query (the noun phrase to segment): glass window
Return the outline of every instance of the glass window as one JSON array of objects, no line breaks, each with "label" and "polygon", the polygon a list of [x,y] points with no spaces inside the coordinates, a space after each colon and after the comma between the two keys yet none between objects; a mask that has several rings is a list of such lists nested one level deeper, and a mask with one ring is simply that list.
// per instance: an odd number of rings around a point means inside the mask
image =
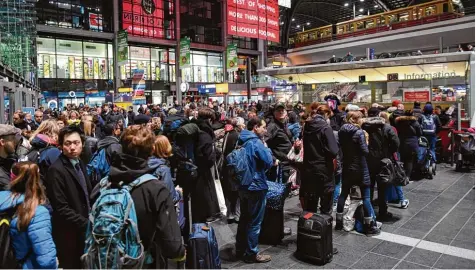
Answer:
[{"label": "glass window", "polygon": [[169,74],[170,80],[171,82],[175,82],[176,78],[175,59],[175,50],[173,49],[169,49],[168,56],[169,70]]},{"label": "glass window", "polygon": [[365,26],[367,29],[375,27],[374,20],[368,20],[365,22]]},{"label": "glass window", "polygon": [[337,29],[337,34],[342,34],[346,31],[344,31],[344,26],[338,26]]},{"label": "glass window", "polygon": [[436,12],[436,7],[434,6],[428,6],[430,7],[426,7],[425,10],[425,15],[428,16],[434,15]]},{"label": "glass window", "polygon": [[63,40],[57,39],[56,42],[57,64],[56,69],[57,74],[54,78],[84,79],[88,78],[89,72],[87,65],[87,62],[83,62],[83,47],[81,41]]},{"label": "glass window", "polygon": [[87,42],[83,42],[84,63],[87,64],[87,71],[89,72],[84,71],[85,79],[107,79],[107,66],[108,64],[106,60],[107,55],[106,44]]},{"label": "glass window", "polygon": [[151,78],[151,63],[150,59],[151,57],[150,48],[142,47],[137,47],[131,46],[129,47],[130,55],[130,61],[129,68],[125,68],[130,70],[129,77],[127,78],[132,78],[132,74],[134,69],[139,69],[144,70],[144,79],[146,80],[150,80]]},{"label": "glass window", "polygon": [[364,22],[357,22],[356,25],[358,30],[364,29],[365,27]]},{"label": "glass window", "polygon": [[397,16],[394,14],[390,15],[388,15],[388,21],[390,24],[398,21]]},{"label": "glass window", "polygon": [[402,21],[408,21],[409,19],[409,13],[407,12],[403,12],[405,13],[400,13],[399,15],[399,19],[400,23]]},{"label": "glass window", "polygon": [[109,79],[113,79],[114,77],[114,64],[113,60],[114,56],[112,44],[108,44],[108,69]]}]

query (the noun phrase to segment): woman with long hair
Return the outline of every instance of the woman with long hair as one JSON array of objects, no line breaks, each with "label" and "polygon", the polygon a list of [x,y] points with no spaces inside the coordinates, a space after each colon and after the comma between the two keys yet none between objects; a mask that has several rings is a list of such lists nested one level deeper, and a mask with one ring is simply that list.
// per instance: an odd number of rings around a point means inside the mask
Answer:
[{"label": "woman with long hair", "polygon": [[26,269],[56,269],[58,266],[56,255],[56,247],[52,237],[52,229],[50,213],[46,205],[47,203],[46,192],[40,180],[40,175],[38,166],[32,162],[21,162],[14,165],[11,172],[11,176],[10,191],[0,191],[0,212],[11,212],[13,215],[10,225],[10,234],[12,238],[12,244],[17,261],[22,263],[21,268]]},{"label": "woman with long hair", "polygon": [[363,122],[363,116],[361,112],[357,111],[352,111],[347,114],[346,119],[347,123],[342,126],[338,134],[343,156],[342,190],[338,200],[336,218],[336,229],[340,231],[343,227],[343,217],[344,205],[352,187],[355,185],[360,187],[364,210],[364,230],[367,235],[378,235],[380,231],[375,220],[375,214],[370,199],[370,176],[366,158],[369,153],[368,144],[368,136],[361,126]]},{"label": "woman with long hair", "polygon": [[93,120],[92,116],[88,115],[86,115],[80,123],[80,127],[83,131],[86,139],[85,140],[83,150],[81,154],[81,160],[86,164],[88,164],[91,158],[96,151],[97,150],[97,146],[98,140],[95,136],[96,134],[95,130],[96,126],[92,120]]}]

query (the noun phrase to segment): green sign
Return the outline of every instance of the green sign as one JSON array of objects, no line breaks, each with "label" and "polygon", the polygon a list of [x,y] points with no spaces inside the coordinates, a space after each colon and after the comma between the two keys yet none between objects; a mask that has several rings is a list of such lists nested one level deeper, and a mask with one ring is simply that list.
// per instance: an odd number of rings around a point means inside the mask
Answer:
[{"label": "green sign", "polygon": [[180,69],[186,68],[190,67],[190,38],[186,37],[180,40],[180,64],[179,62]]},{"label": "green sign", "polygon": [[227,47],[226,62],[227,60],[226,66],[227,64],[227,71],[234,71],[238,70],[238,60],[237,45],[235,44],[229,44]]},{"label": "green sign", "polygon": [[118,65],[122,65],[127,63],[128,59],[128,35],[126,31],[122,30],[118,32],[117,37],[117,49]]}]

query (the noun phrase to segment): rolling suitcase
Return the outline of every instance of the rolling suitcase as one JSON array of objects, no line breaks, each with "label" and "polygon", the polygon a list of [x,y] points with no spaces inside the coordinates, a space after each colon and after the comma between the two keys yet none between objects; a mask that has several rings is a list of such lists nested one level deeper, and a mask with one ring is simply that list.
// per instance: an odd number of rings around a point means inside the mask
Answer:
[{"label": "rolling suitcase", "polygon": [[331,262],[333,257],[332,223],[333,218],[329,215],[323,215],[304,211],[301,215],[298,221],[297,246],[296,257],[312,261],[322,265]]},{"label": "rolling suitcase", "polygon": [[198,223],[192,224],[191,203],[189,197],[188,206],[190,233],[187,246],[186,267],[188,269],[221,269],[221,261],[219,255],[219,248],[213,228],[205,223]]}]

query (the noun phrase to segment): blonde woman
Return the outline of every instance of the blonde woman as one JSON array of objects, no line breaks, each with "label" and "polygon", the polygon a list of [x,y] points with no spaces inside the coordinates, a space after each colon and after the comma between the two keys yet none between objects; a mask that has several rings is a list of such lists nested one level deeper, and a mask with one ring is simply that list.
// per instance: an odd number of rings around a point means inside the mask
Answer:
[{"label": "blonde woman", "polygon": [[367,141],[365,134],[361,127],[363,118],[362,112],[357,111],[352,111],[347,114],[346,119],[347,123],[342,126],[338,134],[343,156],[342,190],[338,201],[336,217],[336,230],[341,230],[343,227],[343,212],[346,199],[350,192],[352,186],[356,185],[360,187],[364,209],[364,231],[367,236],[378,235],[380,231],[377,226],[375,218],[375,214],[370,199],[370,186],[371,182],[366,157],[369,152]]},{"label": "blonde woman", "polygon": [[83,119],[80,123],[80,127],[84,133],[85,139],[82,153],[81,154],[81,160],[85,163],[83,164],[88,164],[91,158],[96,151],[97,150],[97,146],[98,140],[95,136],[96,131],[95,133],[96,126],[93,122],[92,120],[92,116],[88,115],[83,117]]}]

